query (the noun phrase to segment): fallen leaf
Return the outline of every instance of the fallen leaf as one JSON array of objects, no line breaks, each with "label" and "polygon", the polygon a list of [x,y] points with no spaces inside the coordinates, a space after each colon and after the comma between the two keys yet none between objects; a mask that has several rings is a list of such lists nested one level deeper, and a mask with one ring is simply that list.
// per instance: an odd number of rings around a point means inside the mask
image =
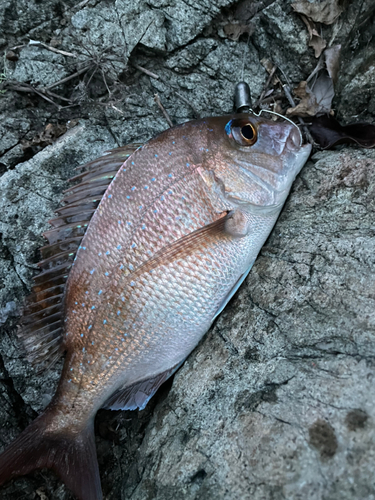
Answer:
[{"label": "fallen leaf", "polygon": [[318,58],[326,46],[326,42],[319,34],[316,29],[313,21],[302,14],[301,17],[306,26],[308,30],[309,36],[309,47],[312,47],[314,49],[315,57]]},{"label": "fallen leaf", "polygon": [[57,138],[64,134],[67,130],[66,124],[56,124],[48,123],[43,131],[36,135],[33,139],[26,141],[27,140],[21,141],[22,147],[24,149],[36,147],[38,150],[52,144]]},{"label": "fallen leaf", "polygon": [[307,0],[300,0],[291,4],[292,7],[297,13],[302,14],[313,21],[323,23],[329,25],[333,23],[339,16],[343,12],[344,8],[342,5],[342,1],[338,0],[324,0],[320,2],[312,3]]},{"label": "fallen leaf", "polygon": [[312,117],[316,115],[319,110],[319,107],[315,95],[308,86],[306,81],[302,81],[294,90],[294,94],[301,99],[300,103],[296,107],[287,109],[286,114],[288,116]]},{"label": "fallen leaf", "polygon": [[287,109],[286,114],[289,116],[311,117],[325,113],[328,113],[331,109],[332,102],[334,95],[333,82],[326,71],[324,70],[316,80],[311,89],[308,85],[306,81],[302,81],[294,91],[295,96],[301,99],[300,103],[296,107]]},{"label": "fallen leaf", "polygon": [[312,118],[312,122],[309,126],[309,130],[314,140],[324,149],[328,149],[338,144],[347,143],[355,143],[364,148],[375,148],[375,125],[367,123],[356,123],[344,126],[341,125],[333,116],[324,115]]},{"label": "fallen leaf", "polygon": [[317,114],[329,113],[331,109],[332,103],[333,98],[335,94],[334,91],[333,82],[332,78],[328,75],[327,71],[324,70],[317,79],[311,89],[315,96],[318,107]]},{"label": "fallen leaf", "polygon": [[341,45],[335,45],[325,50],[324,55],[327,70],[329,75],[332,79],[334,84],[336,83],[339,70],[340,62]]},{"label": "fallen leaf", "polygon": [[232,23],[228,23],[230,24],[226,24],[223,28],[224,33],[227,38],[232,40],[237,41],[242,34],[247,33],[252,34],[253,30],[252,26],[248,25]]}]

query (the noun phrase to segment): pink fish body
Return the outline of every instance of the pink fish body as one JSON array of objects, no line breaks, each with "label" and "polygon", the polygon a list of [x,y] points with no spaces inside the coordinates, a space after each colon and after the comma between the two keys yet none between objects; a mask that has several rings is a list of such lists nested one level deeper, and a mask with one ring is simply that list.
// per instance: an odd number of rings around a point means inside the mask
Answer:
[{"label": "pink fish body", "polygon": [[[25,330],[30,339],[29,351],[51,356],[66,350],[65,364],[57,392],[47,409],[0,455],[0,484],[11,478],[41,467],[52,467],[80,500],[94,500],[102,498],[93,437],[93,420],[100,407],[116,409],[142,409],[158,388],[181,364],[197,344],[245,278],[276,221],[295,177],[309,157],[311,146],[302,146],[298,129],[293,124],[270,122],[251,113],[197,120],[169,129],[139,148],[123,163],[106,190],[80,243],[73,264],[68,248],[78,242],[80,211],[89,211],[89,197],[103,181],[94,177],[69,191],[73,202],[67,206],[63,229],[51,231],[51,268],[35,292],[41,303],[54,300],[54,287],[65,287],[62,301],[30,315]],[[66,284],[60,282],[55,265],[71,268]],[[116,155],[115,150],[98,162],[101,174]],[[63,247],[68,249],[56,255],[52,254]]]}]

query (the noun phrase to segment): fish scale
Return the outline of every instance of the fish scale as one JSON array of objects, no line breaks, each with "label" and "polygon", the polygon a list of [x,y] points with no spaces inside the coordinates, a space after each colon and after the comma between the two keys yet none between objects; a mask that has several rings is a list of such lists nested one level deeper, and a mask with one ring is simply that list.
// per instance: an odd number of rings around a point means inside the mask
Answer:
[{"label": "fish scale", "polygon": [[[239,114],[193,121],[168,130],[139,148],[121,148],[91,163],[92,173],[80,174],[81,184],[68,190],[65,197],[66,207],[59,210],[63,216],[52,222],[54,229],[48,232],[49,244],[43,251],[44,260],[40,264],[44,273],[38,279],[24,324],[29,336],[26,344],[38,359],[66,350],[64,367],[56,394],[47,408],[0,457],[0,482],[42,466],[53,467],[79,500],[98,500],[102,498],[93,434],[94,415],[100,407],[116,409],[143,409],[160,385],[174,373],[197,344],[245,278],[277,218],[294,179],[308,157],[310,146],[301,146],[299,133],[293,124],[271,122],[252,114]],[[67,241],[72,241],[73,248],[67,248]]]}]

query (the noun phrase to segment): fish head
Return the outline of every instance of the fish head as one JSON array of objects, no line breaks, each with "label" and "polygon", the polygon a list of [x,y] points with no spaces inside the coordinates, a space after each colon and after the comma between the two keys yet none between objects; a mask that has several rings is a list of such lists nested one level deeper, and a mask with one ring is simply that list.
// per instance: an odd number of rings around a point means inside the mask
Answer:
[{"label": "fish head", "polygon": [[254,114],[242,113],[221,118],[216,124],[217,128],[217,151],[222,151],[216,162],[215,173],[224,183],[226,196],[234,202],[263,206],[275,206],[280,207],[284,202],[295,178],[307,160],[311,151],[311,145],[302,145],[302,137],[297,126],[288,121],[276,122]]}]

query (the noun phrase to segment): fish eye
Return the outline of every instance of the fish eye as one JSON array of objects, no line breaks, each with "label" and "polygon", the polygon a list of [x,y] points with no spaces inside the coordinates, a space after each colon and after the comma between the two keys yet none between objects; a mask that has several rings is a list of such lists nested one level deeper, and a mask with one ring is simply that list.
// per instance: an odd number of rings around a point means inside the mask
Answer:
[{"label": "fish eye", "polygon": [[229,137],[235,141],[238,144],[242,146],[251,146],[255,144],[257,140],[257,130],[255,126],[246,119],[240,118],[242,119],[235,119],[230,121],[225,128],[226,131]]},{"label": "fish eye", "polygon": [[240,131],[242,136],[245,140],[251,141],[254,139],[255,133],[255,132],[253,128],[250,124],[247,124],[242,127]]}]

